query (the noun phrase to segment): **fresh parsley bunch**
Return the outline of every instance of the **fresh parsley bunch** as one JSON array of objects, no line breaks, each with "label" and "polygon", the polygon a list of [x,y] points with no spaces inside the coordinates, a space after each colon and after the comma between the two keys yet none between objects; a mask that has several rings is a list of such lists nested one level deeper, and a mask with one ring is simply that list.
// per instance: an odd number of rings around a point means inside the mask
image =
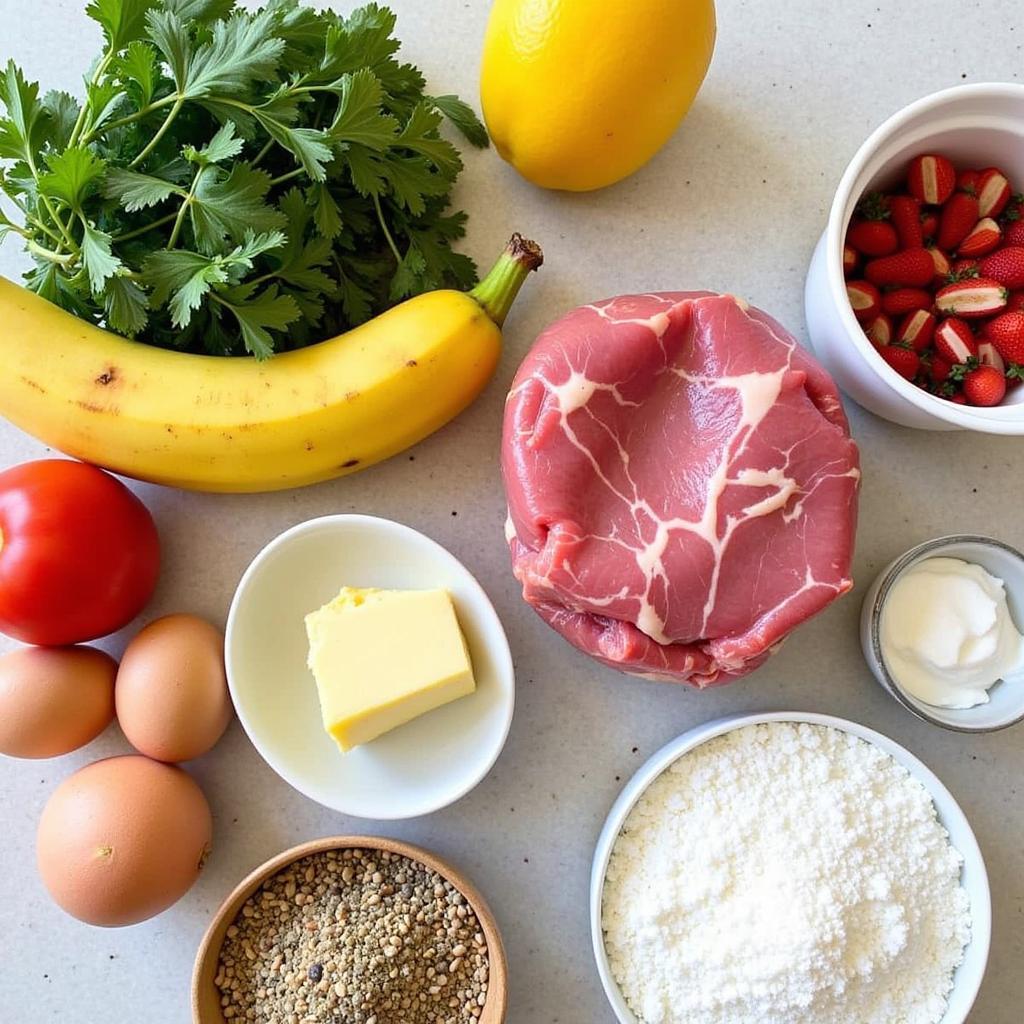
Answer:
[{"label": "fresh parsley bunch", "polygon": [[0,211],[0,234],[20,234],[36,266],[25,276],[30,289],[91,322],[148,343],[198,352],[266,355],[319,340],[367,320],[394,302],[432,288],[472,286],[477,268],[451,245],[464,234],[465,214],[447,212],[452,186],[462,166],[458,152],[438,131],[446,116],[474,146],[487,146],[487,133],[471,109],[454,96],[427,97],[419,70],[396,60],[395,15],[372,3],[344,16],[303,6],[296,0],[275,0],[257,13],[235,9],[234,0],[92,0],[86,13],[102,27],[106,44],[86,82],[83,102],[63,92],[40,93],[11,61],[0,74],[0,190],[17,210]]}]

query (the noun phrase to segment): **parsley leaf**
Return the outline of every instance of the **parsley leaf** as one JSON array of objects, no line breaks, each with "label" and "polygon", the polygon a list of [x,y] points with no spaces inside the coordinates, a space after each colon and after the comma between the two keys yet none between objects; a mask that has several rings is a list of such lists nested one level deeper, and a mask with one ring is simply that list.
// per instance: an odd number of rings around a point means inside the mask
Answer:
[{"label": "parsley leaf", "polygon": [[200,308],[203,299],[217,285],[237,285],[246,271],[252,270],[256,257],[279,248],[285,243],[285,236],[279,232],[257,235],[249,231],[243,243],[224,256],[210,256],[185,250],[166,250],[153,253],[143,267],[143,279],[152,286],[151,300],[154,306],[168,305],[174,327],[185,328],[191,321],[193,312]]},{"label": "parsley leaf", "polygon": [[423,278],[427,271],[427,263],[423,255],[415,244],[410,244],[392,279],[390,290],[390,297],[396,301],[418,293],[422,288]]},{"label": "parsley leaf", "polygon": [[86,9],[86,15],[101,25],[110,50],[117,51],[125,47],[132,42],[141,38],[145,29],[145,18],[148,11],[155,6],[154,0],[91,0]]},{"label": "parsley leaf", "polygon": [[273,34],[277,19],[273,10],[266,10],[255,15],[237,14],[228,19],[214,22],[212,39],[199,47],[187,62],[183,80],[178,82],[180,91],[185,97],[200,97],[212,94],[232,96],[242,94],[254,79],[265,80],[271,78],[284,47],[284,41]]},{"label": "parsley leaf", "polygon": [[71,135],[80,112],[79,103],[69,94],[62,91],[49,91],[43,99],[43,105],[49,117],[49,140],[52,147],[57,150],[62,150],[69,145]]},{"label": "parsley leaf", "polygon": [[183,197],[187,194],[179,185],[162,178],[121,168],[110,168],[106,175],[103,191],[107,198],[117,201],[127,213],[134,213],[159,204],[176,194]]},{"label": "parsley leaf", "polygon": [[462,163],[458,153],[453,145],[441,137],[438,130],[441,122],[441,115],[431,101],[425,100],[417,104],[398,137],[396,145],[409,149],[430,160],[440,173],[452,178],[462,169]]},{"label": "parsley leaf", "polygon": [[151,10],[146,14],[147,33],[166,63],[179,93],[184,94],[193,55],[191,36],[185,20],[168,8],[163,10]]},{"label": "parsley leaf", "polygon": [[252,112],[269,136],[296,157],[309,177],[315,181],[322,181],[326,179],[325,165],[333,159],[333,151],[327,143],[323,132],[317,129],[307,128],[295,128],[257,108]]},{"label": "parsley leaf", "polygon": [[147,107],[153,98],[160,79],[160,74],[157,64],[157,51],[148,43],[138,40],[129,44],[122,55],[112,63],[112,73],[138,110]]},{"label": "parsley leaf", "polygon": [[489,144],[489,137],[486,129],[471,107],[454,95],[434,96],[430,101],[460,132],[472,146],[479,148],[487,148]]},{"label": "parsley leaf", "polygon": [[115,274],[106,284],[104,303],[107,324],[112,329],[131,338],[136,337],[148,324],[148,302],[146,294],[140,286],[128,278]]},{"label": "parsley leaf", "polygon": [[277,285],[271,285],[255,298],[248,298],[249,289],[238,289],[218,297],[217,301],[227,308],[235,317],[240,328],[246,350],[260,359],[269,357],[274,352],[274,340],[268,330],[282,330],[300,318],[301,312],[294,298],[278,294]]},{"label": "parsley leaf", "polygon": [[249,164],[235,164],[227,178],[213,168],[203,175],[202,181],[195,191],[189,210],[193,230],[200,249],[210,252],[218,251],[225,239],[235,243],[241,241],[249,231],[264,232],[286,228],[284,216],[264,200],[272,184],[268,173],[253,169]]},{"label": "parsley leaf", "polygon": [[39,178],[39,188],[43,194],[58,199],[74,210],[80,210],[85,199],[104,175],[106,163],[92,152],[82,147],[75,147],[46,158],[50,170]]},{"label": "parsley leaf", "polygon": [[9,61],[0,79],[0,98],[7,111],[7,117],[0,120],[0,157],[18,160],[34,161],[43,144],[48,124],[49,116],[45,108],[38,100],[39,88],[38,83],[29,83],[13,61]]},{"label": "parsley leaf", "polygon": [[321,184],[316,184],[309,190],[314,203],[313,219],[318,233],[327,239],[333,239],[341,232],[343,224],[338,203],[328,188]]},{"label": "parsley leaf", "polygon": [[230,15],[235,10],[235,0],[163,0],[163,7],[185,22],[191,21],[203,25]]},{"label": "parsley leaf", "polygon": [[121,265],[120,261],[112,252],[112,239],[109,234],[98,229],[87,221],[83,221],[83,238],[81,244],[81,256],[93,293],[98,294],[102,293],[106,281],[114,275]]},{"label": "parsley leaf", "polygon": [[373,70],[388,60],[399,48],[399,42],[392,37],[396,23],[395,15],[389,10],[374,4],[369,4],[352,12],[350,16],[342,22],[328,27],[321,66],[322,71],[335,78],[366,68]]},{"label": "parsley leaf", "polygon": [[97,130],[111,118],[126,98],[125,92],[116,81],[109,79],[99,83],[90,83],[87,87],[87,105],[91,112],[90,126],[93,131]]},{"label": "parsley leaf", "polygon": [[337,112],[328,132],[329,138],[338,143],[356,143],[373,150],[382,151],[393,143],[398,123],[394,118],[381,112],[383,89],[381,84],[369,70],[364,69],[352,74],[346,74],[336,84],[340,97]]},{"label": "parsley leaf", "polygon": [[229,121],[222,125],[210,141],[199,150],[188,144],[182,152],[187,161],[203,166],[222,163],[239,155],[244,147],[244,141],[236,137],[234,123]]}]

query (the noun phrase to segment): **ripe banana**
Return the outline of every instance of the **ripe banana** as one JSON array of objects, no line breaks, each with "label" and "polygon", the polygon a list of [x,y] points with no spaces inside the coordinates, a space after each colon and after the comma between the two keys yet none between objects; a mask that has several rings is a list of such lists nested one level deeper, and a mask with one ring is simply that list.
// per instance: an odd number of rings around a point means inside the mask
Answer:
[{"label": "ripe banana", "polygon": [[300,486],[355,472],[404,450],[441,427],[470,404],[491,377],[499,357],[502,322],[529,271],[542,263],[540,248],[516,235],[486,278],[469,294],[448,290],[425,293],[340,336],[260,362],[251,358],[203,356],[170,351],[130,341],[88,324],[13,283],[0,277],[0,414],[48,444],[72,456],[142,480],[196,490],[234,492],[274,490]]}]

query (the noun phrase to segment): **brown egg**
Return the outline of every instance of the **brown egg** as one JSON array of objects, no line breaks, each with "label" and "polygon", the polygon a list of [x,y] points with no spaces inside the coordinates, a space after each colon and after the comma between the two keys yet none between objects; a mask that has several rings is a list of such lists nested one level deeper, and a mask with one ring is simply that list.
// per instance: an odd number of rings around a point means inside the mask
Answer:
[{"label": "brown egg", "polygon": [[134,754],[98,761],[79,770],[58,787],[44,808],[37,835],[37,861],[42,880],[56,903],[69,914],[89,924],[114,928],[137,923],[164,911],[182,897],[194,883],[209,853],[212,829],[211,811],[199,786],[184,770]]},{"label": "brown egg", "polygon": [[0,656],[0,753],[19,758],[50,758],[75,750],[97,737],[114,718],[114,682],[117,671],[117,662],[102,651],[86,646],[56,648],[24,647]]},{"label": "brown egg", "polygon": [[193,615],[175,614],[156,620],[143,629],[129,644],[123,655],[116,682],[115,697],[118,720],[127,739],[140,752],[157,760],[175,762],[190,760],[208,752],[221,737],[231,719],[232,707],[226,684],[223,654],[223,635],[216,627]]}]

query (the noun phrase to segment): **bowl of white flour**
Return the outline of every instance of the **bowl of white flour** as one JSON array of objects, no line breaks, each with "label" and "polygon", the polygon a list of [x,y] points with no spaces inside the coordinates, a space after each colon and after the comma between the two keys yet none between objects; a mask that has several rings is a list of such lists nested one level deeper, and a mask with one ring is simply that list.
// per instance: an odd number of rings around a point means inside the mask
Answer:
[{"label": "bowl of white flour", "polygon": [[687,732],[654,755],[624,788],[609,815],[597,844],[591,879],[591,927],[597,965],[606,994],[622,1024],[964,1024],[977,994],[986,967],[991,931],[990,895],[984,861],[968,821],[949,792],[923,763],[890,739],[850,721],[819,714],[780,712],[723,718]]}]

